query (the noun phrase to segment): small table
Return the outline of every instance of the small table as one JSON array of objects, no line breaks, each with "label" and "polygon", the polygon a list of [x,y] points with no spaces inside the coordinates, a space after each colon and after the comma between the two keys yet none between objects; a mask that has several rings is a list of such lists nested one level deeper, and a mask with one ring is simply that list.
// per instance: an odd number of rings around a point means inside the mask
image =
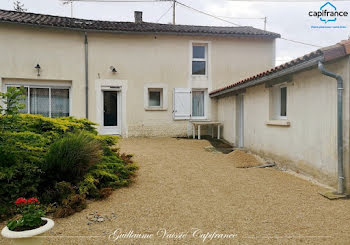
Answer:
[{"label": "small table", "polygon": [[190,123],[192,123],[193,133],[193,139],[195,139],[196,133],[195,135],[196,127],[197,125],[198,127],[198,139],[200,139],[201,138],[200,133],[201,125],[211,125],[212,127],[212,137],[214,137],[214,126],[217,126],[218,130],[217,138],[220,139],[220,128],[221,124],[220,122],[206,121],[198,121],[196,122],[194,121]]}]

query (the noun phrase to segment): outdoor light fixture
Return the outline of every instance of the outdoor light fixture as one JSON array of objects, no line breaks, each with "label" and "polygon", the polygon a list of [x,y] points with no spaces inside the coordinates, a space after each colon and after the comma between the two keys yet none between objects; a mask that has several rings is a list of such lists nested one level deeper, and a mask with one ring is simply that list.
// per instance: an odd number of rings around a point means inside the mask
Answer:
[{"label": "outdoor light fixture", "polygon": [[39,64],[38,64],[33,68],[37,69],[37,73],[38,71],[37,76],[40,76],[40,72],[41,68]]},{"label": "outdoor light fixture", "polygon": [[114,74],[117,73],[117,71],[115,67],[114,66],[110,66],[110,68],[113,74],[114,72]]}]

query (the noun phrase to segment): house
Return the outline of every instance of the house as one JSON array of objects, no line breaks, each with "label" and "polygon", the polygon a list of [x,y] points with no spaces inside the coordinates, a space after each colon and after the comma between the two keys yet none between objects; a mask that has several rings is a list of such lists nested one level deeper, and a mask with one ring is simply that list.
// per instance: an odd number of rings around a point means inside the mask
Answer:
[{"label": "house", "polygon": [[27,95],[25,100],[26,108],[21,112],[39,114],[52,117],[65,116],[85,117],[99,124],[99,132],[103,134],[118,134],[124,136],[187,136],[189,129],[189,120],[216,120],[216,100],[209,100],[209,91],[228,85],[226,81],[238,80],[274,66],[275,56],[275,40],[279,34],[248,27],[221,27],[159,24],[143,22],[141,12],[135,12],[135,22],[120,22],[89,20],[20,12],[0,10],[0,81],[3,92],[9,86],[25,86]]},{"label": "house", "polygon": [[[350,189],[349,146],[349,99],[350,95],[349,86],[350,69],[349,65],[350,41],[344,41],[332,46],[321,49],[282,65],[274,67],[275,53],[275,39],[280,37],[278,34],[249,27],[220,27],[156,24],[142,21],[142,12],[135,12],[135,22],[116,22],[91,20],[0,10],[0,87],[3,92],[10,86],[24,86],[26,90],[25,109],[21,112],[45,115],[51,117],[67,116],[84,117],[99,124],[100,134],[116,134],[124,136],[185,136],[191,134],[190,121],[210,120],[222,122],[223,138],[237,147],[244,147],[252,151],[313,176],[325,183],[338,187],[339,193]],[[227,81],[239,81],[232,84]]]},{"label": "house", "polygon": [[350,94],[349,87],[350,66],[349,68],[350,40],[346,40],[332,46],[326,47],[284,64],[241,80],[210,92],[210,97],[217,102],[217,119],[223,122],[223,137],[234,145],[247,148],[252,151],[310,175],[325,183],[338,187],[338,192],[343,193],[345,188],[349,190],[350,181],[349,154],[349,98]]}]

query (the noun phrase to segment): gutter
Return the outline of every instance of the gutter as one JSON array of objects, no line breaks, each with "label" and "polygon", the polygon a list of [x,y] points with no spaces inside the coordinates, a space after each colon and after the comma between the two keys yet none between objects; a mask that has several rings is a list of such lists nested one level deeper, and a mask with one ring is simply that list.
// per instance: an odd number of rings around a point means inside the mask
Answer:
[{"label": "gutter", "polygon": [[88,36],[86,31],[84,34],[84,40],[85,58],[85,95],[86,113],[86,119],[90,118],[89,117],[89,94],[88,96],[89,88],[88,71]]},{"label": "gutter", "polygon": [[336,79],[337,83],[337,143],[338,165],[338,194],[344,194],[345,190],[345,184],[344,186],[345,181],[344,174],[343,151],[343,88],[343,80],[341,76],[341,75],[326,70],[321,60],[318,64],[318,68],[321,72],[321,73],[325,75],[333,78]]},{"label": "gutter", "polygon": [[296,72],[299,72],[318,65],[318,63],[324,60],[324,57],[321,53],[320,55],[312,59],[296,65],[290,67],[274,73],[270,74],[271,75],[261,77],[251,81],[236,85],[231,88],[223,90],[213,94],[209,94],[210,98],[213,98],[221,96],[225,94],[230,93],[250,87],[261,84],[268,81],[284,76],[288,75],[293,74]]}]

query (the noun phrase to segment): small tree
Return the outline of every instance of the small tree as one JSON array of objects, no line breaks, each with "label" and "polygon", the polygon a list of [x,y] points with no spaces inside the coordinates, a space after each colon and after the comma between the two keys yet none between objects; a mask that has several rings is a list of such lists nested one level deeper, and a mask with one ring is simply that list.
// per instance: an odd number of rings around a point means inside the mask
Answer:
[{"label": "small tree", "polygon": [[0,113],[2,114],[9,115],[13,115],[11,116],[18,114],[21,109],[25,108],[25,104],[20,101],[24,99],[25,99],[25,91],[24,87],[17,88],[15,87],[8,87],[8,91],[4,93],[0,92],[0,97],[2,101],[3,105],[0,105]]},{"label": "small tree", "polygon": [[14,6],[14,10],[18,12],[25,12],[28,10],[24,8],[24,4],[23,4],[19,1],[14,1],[13,6]]}]

